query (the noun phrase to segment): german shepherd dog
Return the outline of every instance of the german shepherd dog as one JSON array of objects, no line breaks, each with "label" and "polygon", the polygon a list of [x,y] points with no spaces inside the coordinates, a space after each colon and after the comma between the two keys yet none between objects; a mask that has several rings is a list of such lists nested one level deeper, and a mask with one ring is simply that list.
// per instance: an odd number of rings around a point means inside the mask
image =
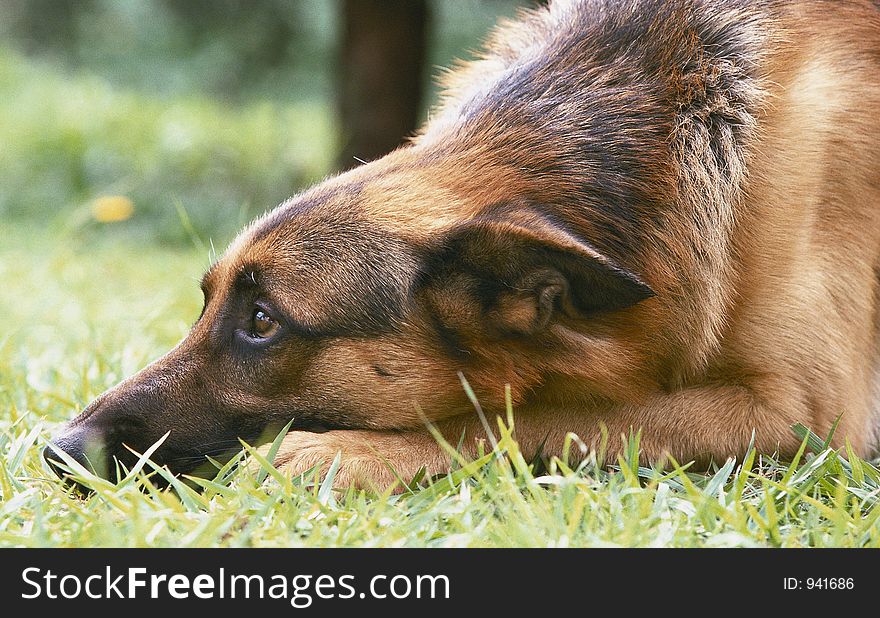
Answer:
[{"label": "german shepherd dog", "polygon": [[504,413],[507,389],[515,410],[515,435],[525,456],[559,454],[570,431],[594,448],[608,431],[607,457],[622,450],[621,435],[642,429],[641,458],[706,463],[744,454],[752,440],[759,451],[791,456],[801,443],[790,427],[797,422],[826,435],[839,417],[834,445],[848,439],[857,454],[868,457],[878,444],[880,378],[880,12],[875,2],[852,0],[587,0],[554,2],[497,28],[481,57],[448,73],[443,100],[419,134],[402,148],[293,197],[248,226],[203,277],[204,309],[190,332],[172,351],[100,396],[53,441],[56,448],[87,464],[90,446],[99,445],[106,471],[115,457],[126,465],[170,430],[152,459],[176,472],[189,472],[195,461],[239,449],[238,437],[253,443],[293,421],[273,464],[293,475],[341,457],[336,484],[383,488],[424,468],[430,473],[448,472],[451,458],[427,429],[428,423],[470,457],[487,436],[459,377],[463,375],[490,418]]}]

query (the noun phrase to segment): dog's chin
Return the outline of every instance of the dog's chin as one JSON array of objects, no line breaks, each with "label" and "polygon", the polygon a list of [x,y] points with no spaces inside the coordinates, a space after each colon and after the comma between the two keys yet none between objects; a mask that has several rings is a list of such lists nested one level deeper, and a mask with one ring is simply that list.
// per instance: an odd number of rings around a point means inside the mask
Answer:
[{"label": "dog's chin", "polygon": [[[172,459],[167,466],[171,473],[180,478],[189,486],[199,491],[205,487],[184,477],[194,477],[209,480],[215,478],[218,472],[218,465],[223,466],[241,453],[242,448],[232,448],[221,453],[193,455],[184,456],[197,462],[191,465],[175,465]],[[314,433],[324,433],[331,430],[347,429],[339,425],[315,421],[309,421],[300,423],[292,423],[288,431],[300,431]],[[277,428],[269,427],[258,436],[251,439],[242,438],[243,441],[255,447],[264,445],[273,442],[284,427]],[[160,475],[155,475],[150,479],[157,487],[166,488],[171,484],[166,479]]]},{"label": "dog's chin", "polygon": [[327,425],[329,424],[317,423],[312,423],[297,427],[292,427],[290,431],[303,431],[313,433],[324,433],[333,429],[342,429],[342,427]]},{"label": "dog's chin", "polygon": [[[295,416],[290,423],[289,431],[298,431],[314,433],[323,433],[333,430],[357,429],[361,428],[350,423],[340,421],[339,416],[331,413],[321,413],[317,414],[303,415]],[[287,421],[282,425],[269,425],[263,436],[270,434],[268,441],[273,440],[284,427]]]},{"label": "dog's chin", "polygon": [[[197,490],[202,490],[203,486],[187,477],[211,480],[215,478],[220,468],[238,456],[242,450],[242,441],[254,447],[273,442],[288,423],[268,423],[261,431],[255,431],[230,439],[224,439],[224,448],[217,448],[217,441],[210,441],[192,446],[183,447],[166,444],[156,450],[149,463],[142,468],[152,486],[164,490],[172,485],[166,475],[155,470],[154,466],[165,470],[178,480]],[[105,447],[96,446],[82,464],[96,475],[115,483],[121,481],[138,462],[138,457],[132,452],[117,443],[118,447],[111,447],[109,455]],[[301,420],[294,420],[287,431],[322,433],[332,430],[349,428],[338,424],[315,419],[308,419],[301,416]],[[92,488],[73,479],[54,463],[57,458],[50,447],[44,456],[51,469],[69,486],[85,497],[95,492]],[[94,461],[108,462],[100,469],[95,469]],[[144,450],[134,449],[139,452]]]},{"label": "dog's chin", "polygon": [[[213,480],[218,471],[218,465],[223,466],[242,452],[241,443],[221,452],[212,452],[208,449],[195,449],[184,454],[168,457],[166,466],[170,472],[176,476],[187,476]],[[300,431],[314,433],[324,433],[331,430],[348,429],[340,425],[313,420],[305,420],[301,422],[292,422],[288,431]],[[239,439],[253,447],[258,447],[273,442],[285,427],[270,425],[257,435],[243,436]],[[161,482],[166,488],[169,482],[159,475],[153,475],[157,483]]]}]

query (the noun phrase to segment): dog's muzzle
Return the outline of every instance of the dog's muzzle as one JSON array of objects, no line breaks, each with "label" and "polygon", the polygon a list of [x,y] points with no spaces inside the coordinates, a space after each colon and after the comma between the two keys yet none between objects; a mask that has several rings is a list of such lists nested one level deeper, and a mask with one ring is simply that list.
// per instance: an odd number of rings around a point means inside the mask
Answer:
[{"label": "dog's muzzle", "polygon": [[104,447],[103,438],[100,431],[86,425],[71,426],[53,440],[43,449],[42,456],[52,470],[63,480],[69,480],[69,474],[65,467],[70,467],[58,452],[62,451],[88,471],[102,478],[108,478],[110,472],[109,467],[109,458]]}]

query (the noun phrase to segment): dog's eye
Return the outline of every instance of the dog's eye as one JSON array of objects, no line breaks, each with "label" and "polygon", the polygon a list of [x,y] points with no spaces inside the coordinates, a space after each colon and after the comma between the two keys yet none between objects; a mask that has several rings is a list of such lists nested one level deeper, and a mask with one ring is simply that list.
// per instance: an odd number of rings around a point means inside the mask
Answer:
[{"label": "dog's eye", "polygon": [[252,322],[250,332],[251,336],[255,338],[269,338],[278,330],[279,324],[262,309],[256,308],[252,317]]}]

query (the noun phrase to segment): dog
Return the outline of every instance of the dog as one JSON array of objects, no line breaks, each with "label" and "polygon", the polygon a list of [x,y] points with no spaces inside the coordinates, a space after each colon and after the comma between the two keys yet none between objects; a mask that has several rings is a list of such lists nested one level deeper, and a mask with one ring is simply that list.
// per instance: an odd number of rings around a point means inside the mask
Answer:
[{"label": "dog", "polygon": [[[174,350],[97,398],[47,447],[109,471],[114,458],[127,465],[169,431],[152,458],[175,472],[190,472],[198,461],[239,451],[239,438],[255,444],[292,422],[273,461],[284,473],[297,474],[340,458],[335,484],[382,488],[425,470],[434,475],[450,470],[450,457],[428,429],[428,424],[471,458],[488,437],[461,377],[490,418],[504,413],[508,397],[515,411],[515,436],[525,456],[560,454],[570,432],[595,450],[607,430],[607,458],[624,448],[618,437],[640,430],[642,460],[708,463],[742,456],[752,442],[760,452],[794,455],[801,443],[790,427],[800,422],[823,436],[833,432],[833,444],[868,457],[878,444],[880,296],[880,9],[871,1],[574,0],[528,11],[495,29],[482,56],[447,73],[441,102],[421,131],[407,144],[387,156],[326,180],[250,223],[203,277],[204,309],[188,335]],[[87,455],[97,445],[101,461]]]}]

